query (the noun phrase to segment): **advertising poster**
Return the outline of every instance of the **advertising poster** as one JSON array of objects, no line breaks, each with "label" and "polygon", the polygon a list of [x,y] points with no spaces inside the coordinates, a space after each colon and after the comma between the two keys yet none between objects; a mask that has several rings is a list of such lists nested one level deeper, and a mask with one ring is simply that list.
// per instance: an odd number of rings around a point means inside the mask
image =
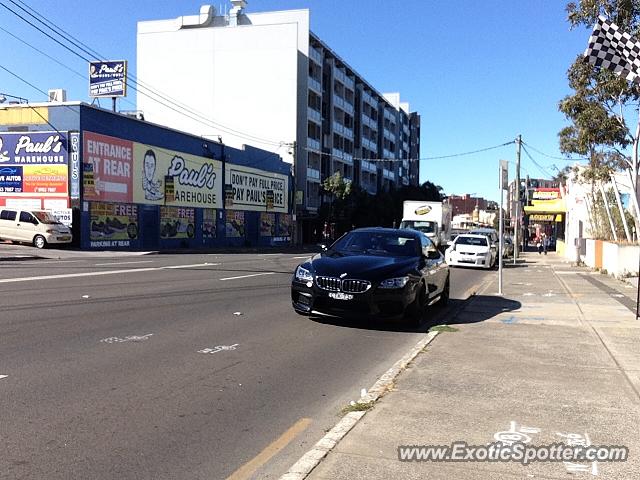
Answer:
[{"label": "advertising poster", "polygon": [[0,166],[0,193],[23,193],[23,166]]},{"label": "advertising poster", "polygon": [[262,212],[260,214],[260,236],[264,237],[268,237],[275,236],[275,214]]},{"label": "advertising poster", "polygon": [[65,195],[68,191],[68,174],[66,165],[25,165],[23,168],[23,192],[39,194],[58,194]]},{"label": "advertising poster", "polygon": [[172,238],[179,239],[193,238],[195,235],[195,210],[192,208],[166,207],[160,207],[160,234],[161,238],[166,239]]},{"label": "advertising poster", "polygon": [[34,204],[46,198],[55,198],[68,199],[68,186],[69,182],[68,169],[69,156],[67,134],[58,132],[1,132],[0,137],[0,193],[4,196],[12,196],[19,200],[23,197],[30,197],[34,200]]},{"label": "advertising poster", "polygon": [[204,209],[203,212],[203,226],[202,224],[203,238],[206,239],[212,239],[216,238],[216,229],[217,209]]},{"label": "advertising poster", "polygon": [[231,184],[233,191],[233,202],[234,208],[245,210],[258,211],[266,211],[268,203],[267,192],[272,191],[274,196],[269,193],[270,210],[281,213],[287,213],[288,209],[288,176],[247,167],[227,164],[226,169],[226,181]]},{"label": "advertising poster", "polygon": [[117,97],[126,96],[127,63],[124,59],[119,61],[94,61],[89,63],[89,92],[91,97]]},{"label": "advertising poster", "polygon": [[[137,203],[174,206],[209,208],[222,208],[222,163],[216,160],[143,144],[134,143],[134,150],[135,166],[133,176],[134,201]],[[172,195],[165,199],[165,182],[167,177],[172,177],[174,182]]]},{"label": "advertising poster", "polygon": [[136,205],[124,204],[100,203],[92,202],[89,209],[91,218],[90,231],[90,247],[95,248],[124,247],[130,247],[130,240],[135,240],[138,236],[138,211]]},{"label": "advertising poster", "polygon": [[[84,199],[91,201],[104,201],[128,203],[133,203],[132,181],[133,177],[133,142],[90,132],[85,132],[83,136],[84,144],[83,167],[85,188]],[[88,183],[89,179],[87,175],[91,170],[93,174],[93,188]],[[88,169],[87,164],[93,165]]]},{"label": "advertising poster", "polygon": [[235,238],[244,237],[245,233],[244,215],[244,211],[226,210],[226,237]]},{"label": "advertising poster", "polygon": [[292,237],[292,220],[291,215],[287,214],[283,214],[285,215],[280,215],[280,220],[278,226],[278,230],[277,235],[280,237]]}]

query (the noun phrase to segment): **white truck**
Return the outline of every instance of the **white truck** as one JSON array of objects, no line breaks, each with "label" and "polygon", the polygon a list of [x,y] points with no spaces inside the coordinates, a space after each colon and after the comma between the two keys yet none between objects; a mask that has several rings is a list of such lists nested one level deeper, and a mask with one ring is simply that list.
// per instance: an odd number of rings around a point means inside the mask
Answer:
[{"label": "white truck", "polygon": [[445,249],[450,239],[451,229],[451,206],[442,202],[430,201],[420,201],[408,200],[403,202],[403,217],[399,228],[406,228],[418,230],[424,232],[434,243],[439,249]]}]

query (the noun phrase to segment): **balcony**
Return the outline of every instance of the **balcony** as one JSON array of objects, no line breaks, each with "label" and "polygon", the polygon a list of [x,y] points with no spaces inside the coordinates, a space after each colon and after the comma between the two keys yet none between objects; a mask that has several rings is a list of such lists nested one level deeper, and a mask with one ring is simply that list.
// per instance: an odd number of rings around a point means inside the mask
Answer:
[{"label": "balcony", "polygon": [[353,156],[350,154],[345,152],[338,148],[334,147],[332,149],[332,155],[334,160],[340,161],[344,163],[349,165],[353,165]]},{"label": "balcony", "polygon": [[368,149],[373,151],[377,151],[377,143],[365,137],[361,137],[361,142],[362,146]]},{"label": "balcony", "polygon": [[321,178],[320,172],[319,170],[311,167],[307,167],[307,180],[311,181],[320,182],[320,176]]},{"label": "balcony", "polygon": [[389,130],[385,128],[384,130],[383,128],[383,136],[388,140],[395,143],[396,137],[396,135],[392,132]]},{"label": "balcony", "polygon": [[362,161],[361,162],[361,169],[364,171],[375,174],[377,173],[377,168],[375,164],[375,163],[364,160]]},{"label": "balcony", "polygon": [[383,168],[383,178],[386,179],[393,181],[395,181],[395,172],[392,171],[385,168]]},{"label": "balcony", "polygon": [[321,148],[320,141],[316,139],[309,137],[307,137],[307,145],[310,150],[318,151],[319,152]]},{"label": "balcony", "polygon": [[333,123],[333,130],[344,137],[348,138],[353,141],[354,136],[353,129],[346,127],[338,122],[334,120]]},{"label": "balcony", "polygon": [[383,158],[388,159],[395,159],[396,157],[395,153],[385,148],[383,148]]},{"label": "balcony", "polygon": [[334,71],[334,77],[338,80],[344,85],[351,90],[354,90],[355,86],[355,82],[352,78],[348,77],[344,71],[338,68],[337,67]]},{"label": "balcony", "polygon": [[408,177],[404,176],[401,181],[402,181],[402,184],[406,186],[409,185],[410,181]]},{"label": "balcony", "polygon": [[384,118],[388,119],[390,122],[394,122],[395,124],[396,117],[389,109],[385,108],[384,111]]},{"label": "balcony", "polygon": [[323,55],[319,51],[312,47],[310,47],[309,50],[309,57],[322,67],[323,61]]},{"label": "balcony", "polygon": [[333,99],[334,106],[336,106],[340,108],[351,115],[353,115],[354,111],[354,106],[350,104],[344,99],[339,95],[334,92]]},{"label": "balcony", "polygon": [[308,114],[308,119],[312,120],[321,125],[322,121],[322,116],[320,112],[316,110],[309,106],[307,110]]},{"label": "balcony", "polygon": [[322,86],[320,82],[314,78],[312,77],[308,77],[308,87],[313,90],[320,95],[322,95]]},{"label": "balcony", "polygon": [[376,121],[367,115],[363,113],[362,116],[362,120],[364,124],[365,124],[374,130],[377,130],[378,126],[377,121]]}]

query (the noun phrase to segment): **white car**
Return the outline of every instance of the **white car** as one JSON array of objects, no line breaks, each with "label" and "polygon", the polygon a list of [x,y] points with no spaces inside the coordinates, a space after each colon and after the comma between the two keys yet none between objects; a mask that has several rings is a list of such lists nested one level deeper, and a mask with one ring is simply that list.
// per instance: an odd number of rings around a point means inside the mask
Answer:
[{"label": "white car", "polygon": [[445,252],[446,263],[452,266],[461,266],[476,267],[490,269],[495,265],[497,254],[496,248],[484,234],[460,234],[456,238]]}]

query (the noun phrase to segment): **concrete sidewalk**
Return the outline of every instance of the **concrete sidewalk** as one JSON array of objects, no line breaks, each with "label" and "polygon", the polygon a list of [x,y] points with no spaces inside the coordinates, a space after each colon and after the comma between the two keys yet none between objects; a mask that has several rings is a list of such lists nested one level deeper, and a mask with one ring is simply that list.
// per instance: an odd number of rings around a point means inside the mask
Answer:
[{"label": "concrete sidewalk", "polygon": [[[502,297],[497,296],[497,276],[459,312],[451,324],[457,331],[440,333],[397,380],[395,389],[383,397],[309,475],[310,479],[500,479],[590,477],[625,479],[637,478],[640,471],[640,326],[627,300],[635,299],[635,291],[622,282],[565,263],[552,254],[526,253],[523,262],[505,269]],[[499,440],[507,443],[514,438],[536,446],[562,442],[566,444],[623,445],[629,447],[629,459],[625,462],[536,463],[526,466],[513,462],[407,462],[398,460],[400,445],[448,445],[456,441],[464,441],[471,445],[484,445]]]}]

